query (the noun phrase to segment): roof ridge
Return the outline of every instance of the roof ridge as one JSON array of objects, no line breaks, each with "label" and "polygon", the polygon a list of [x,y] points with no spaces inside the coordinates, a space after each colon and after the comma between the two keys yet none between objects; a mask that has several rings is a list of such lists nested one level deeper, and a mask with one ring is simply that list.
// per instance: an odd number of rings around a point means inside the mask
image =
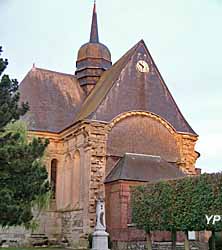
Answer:
[{"label": "roof ridge", "polygon": [[122,160],[122,163],[120,167],[121,167],[120,170],[119,178],[121,179],[122,176],[124,176],[123,171],[124,170],[123,167],[125,163],[126,160],[127,162],[126,152],[121,159],[120,157],[120,160],[117,165],[116,163],[116,167]]},{"label": "roof ridge", "polygon": [[64,75],[70,76],[75,78],[77,77],[73,74],[66,73],[52,70],[47,69],[43,68],[35,67],[36,68],[32,68],[30,71],[30,72],[37,71],[45,71],[50,73],[54,73]]},{"label": "roof ridge", "polygon": [[152,158],[161,158],[161,156],[155,155],[151,155],[139,153],[132,153],[126,152],[125,155],[139,156],[144,156]]},{"label": "roof ridge", "polygon": [[[119,163],[123,158],[124,157],[120,157],[114,165],[113,167],[108,174],[107,174],[105,179],[107,179],[111,174],[112,176],[113,172],[117,171],[117,167]],[[120,178],[120,175],[119,176]]]}]

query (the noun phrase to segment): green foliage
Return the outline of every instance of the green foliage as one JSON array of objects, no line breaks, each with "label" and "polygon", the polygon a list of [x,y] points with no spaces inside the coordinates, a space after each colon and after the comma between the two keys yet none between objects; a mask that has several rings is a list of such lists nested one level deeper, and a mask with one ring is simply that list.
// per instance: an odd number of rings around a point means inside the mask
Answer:
[{"label": "green foliage", "polygon": [[92,249],[92,243],[93,237],[91,232],[88,236],[88,249]]},{"label": "green foliage", "polygon": [[12,123],[12,122],[6,125],[4,129],[4,133],[2,135],[4,136],[9,133],[15,135],[15,134],[19,133],[20,137],[19,136],[20,142],[21,143],[27,143],[28,141],[28,136],[26,123],[20,120],[15,122]]},{"label": "green foliage", "polygon": [[47,142],[43,143],[40,139],[33,139],[33,141],[27,144],[18,143],[19,139],[18,135],[13,139],[11,138],[4,143],[4,146],[0,145],[0,221],[1,226],[8,226],[26,224],[32,219],[32,203],[37,200],[39,196],[43,195],[50,190],[47,181],[47,173],[40,159],[44,152]]},{"label": "green foliage", "polygon": [[132,208],[133,222],[136,223],[137,227],[143,229],[147,232],[155,230],[178,231],[192,231],[211,230],[218,231],[222,230],[222,222],[213,223],[207,224],[206,215],[222,215],[222,173],[218,173],[214,174],[204,174],[200,176],[184,178],[170,181],[160,182],[139,187],[137,187],[133,190],[132,197]]},{"label": "green foliage", "polygon": [[[33,204],[40,204],[39,202],[49,191],[49,185],[47,179],[47,172],[41,160],[45,150],[49,142],[36,138],[31,141],[28,141],[27,134],[27,130],[25,126],[22,122],[14,122],[29,109],[27,104],[22,104],[19,107],[18,100],[19,102],[18,84],[16,80],[10,80],[8,76],[3,75],[0,81],[0,205],[0,226],[12,226],[21,225],[30,226],[33,217],[32,212]],[[7,60],[0,58],[0,76],[8,64]],[[2,51],[0,46],[0,48],[0,54]]]},{"label": "green foliage", "polygon": [[205,181],[205,176],[201,176],[199,177],[188,177],[180,180],[175,183],[175,191],[176,189],[174,206],[175,214],[175,222],[176,220],[178,230],[183,231],[200,231],[206,229],[206,222],[205,213],[206,215],[212,200],[211,193],[211,188]]},{"label": "green foliage", "polygon": [[155,230],[167,230],[172,231],[176,229],[173,214],[171,201],[171,197],[173,197],[174,190],[171,185],[167,182],[162,181],[162,182],[152,184],[154,185],[141,186],[135,188],[132,194],[132,215],[133,221],[139,228],[143,229],[147,232]]},{"label": "green foliage", "polygon": [[[19,92],[17,92],[18,88],[18,83],[16,79],[10,79],[8,75],[4,75],[1,77],[0,84],[0,130],[10,122],[13,121],[18,120],[21,115],[25,114],[25,113],[28,109],[28,104],[23,102],[19,108],[18,102],[19,100]],[[0,59],[0,77],[8,64],[8,61],[1,58]],[[2,52],[2,47],[0,47],[0,56]]]},{"label": "green foliage", "polygon": [[[215,244],[216,242],[215,246],[216,244],[216,250],[221,250],[222,248],[222,232],[217,232],[219,233],[215,233]],[[212,245],[212,235],[209,240],[209,250],[213,250]]]},{"label": "green foliage", "polygon": [[[216,173],[206,176],[206,181],[212,188],[212,200],[210,208],[208,212],[208,215],[221,215],[222,217],[222,173]],[[220,222],[217,222],[213,225],[211,222],[207,227],[206,226],[207,230],[216,231],[222,231],[222,221],[218,221]]]}]

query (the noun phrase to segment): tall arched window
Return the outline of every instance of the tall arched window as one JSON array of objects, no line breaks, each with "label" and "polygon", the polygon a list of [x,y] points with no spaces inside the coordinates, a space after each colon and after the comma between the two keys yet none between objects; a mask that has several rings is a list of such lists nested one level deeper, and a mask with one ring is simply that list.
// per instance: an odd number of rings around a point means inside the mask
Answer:
[{"label": "tall arched window", "polygon": [[52,198],[55,199],[56,197],[56,192],[57,176],[57,160],[55,159],[54,158],[51,162],[51,176],[50,181],[51,179],[52,194]]}]

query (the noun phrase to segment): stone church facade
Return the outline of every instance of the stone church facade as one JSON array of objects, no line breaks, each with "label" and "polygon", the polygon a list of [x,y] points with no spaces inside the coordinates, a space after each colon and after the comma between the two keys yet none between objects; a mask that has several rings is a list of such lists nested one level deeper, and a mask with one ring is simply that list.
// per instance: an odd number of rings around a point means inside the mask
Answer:
[{"label": "stone church facade", "polygon": [[74,74],[66,74],[33,67],[28,73],[20,85],[21,101],[29,102],[30,110],[23,118],[28,124],[30,137],[35,136],[43,138],[48,138],[50,142],[44,159],[52,186],[54,195],[48,210],[44,212],[40,218],[40,226],[36,234],[46,235],[51,242],[68,241],[71,246],[84,246],[87,236],[92,230],[95,225],[95,202],[98,197],[104,197],[106,201],[107,228],[114,240],[131,241],[129,230],[130,225],[129,190],[130,186],[163,179],[169,179],[199,174],[199,169],[195,169],[195,163],[200,154],[194,150],[198,137],[183,116],[165,83],[154,61],[143,40],[140,41],[116,62],[112,66],[110,50],[99,41],[96,8],[94,4],[90,41],[82,46],[79,50]]}]

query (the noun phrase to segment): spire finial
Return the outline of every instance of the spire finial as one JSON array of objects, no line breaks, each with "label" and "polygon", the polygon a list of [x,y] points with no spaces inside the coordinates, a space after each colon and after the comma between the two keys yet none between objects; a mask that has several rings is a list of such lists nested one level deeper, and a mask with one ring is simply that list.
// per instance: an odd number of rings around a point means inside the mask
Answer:
[{"label": "spire finial", "polygon": [[96,12],[96,0],[94,0],[94,7],[93,12]]},{"label": "spire finial", "polygon": [[32,68],[33,72],[34,71],[36,70],[36,66],[35,63],[33,63]]},{"label": "spire finial", "polygon": [[90,36],[90,42],[93,43],[99,43],[98,27],[97,22],[96,4],[96,0],[94,0],[93,14],[92,19],[91,31]]}]

